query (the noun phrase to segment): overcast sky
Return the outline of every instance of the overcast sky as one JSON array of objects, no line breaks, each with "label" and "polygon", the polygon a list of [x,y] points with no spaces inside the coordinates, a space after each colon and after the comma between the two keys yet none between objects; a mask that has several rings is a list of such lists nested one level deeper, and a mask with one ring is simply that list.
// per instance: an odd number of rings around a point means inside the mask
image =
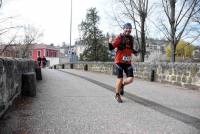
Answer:
[{"label": "overcast sky", "polygon": [[[60,45],[64,42],[69,43],[70,39],[70,9],[70,0],[9,0],[5,3],[4,3],[0,13],[0,18],[11,16],[16,16],[8,23],[13,24],[18,24],[22,25],[25,24],[29,24],[34,26],[42,31],[44,35],[39,41],[48,44],[53,43],[56,45]],[[88,9],[92,7],[96,7],[99,15],[101,19],[100,18],[100,23],[99,27],[104,33],[111,32],[116,34],[120,32],[121,29],[113,24],[114,23],[110,15],[113,15],[112,9],[114,0],[73,0],[73,4],[72,35],[72,44],[74,44],[75,40],[79,38],[78,26],[85,17]],[[157,23],[154,18],[160,16],[160,12],[156,10],[156,5],[152,11],[151,16],[147,18]],[[151,25],[148,34],[152,37],[159,37],[158,30]],[[156,3],[161,0],[149,0],[149,4]]]},{"label": "overcast sky", "polygon": [[[70,25],[70,1],[72,0],[10,0],[10,1],[4,4],[0,15],[3,16],[15,16],[15,19],[12,20],[12,23],[17,23],[21,25],[26,24],[30,24],[38,28],[43,31],[44,34],[40,41],[44,43],[49,43],[60,44],[63,42],[69,43]],[[92,7],[96,7],[99,12],[99,16],[101,16],[100,26],[100,29],[104,31],[104,33],[111,31],[109,24],[108,18],[108,14],[104,14],[109,10],[109,4],[112,2],[108,0],[73,0],[73,16],[72,23],[73,21],[72,30],[72,43],[78,38],[79,38],[78,26],[81,22],[81,21],[85,19],[86,14],[87,10],[88,9]]]}]

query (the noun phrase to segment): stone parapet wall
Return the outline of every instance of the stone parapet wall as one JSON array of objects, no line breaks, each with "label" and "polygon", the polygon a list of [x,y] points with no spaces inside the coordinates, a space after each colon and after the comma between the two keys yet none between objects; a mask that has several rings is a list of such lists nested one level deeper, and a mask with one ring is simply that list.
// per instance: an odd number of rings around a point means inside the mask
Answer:
[{"label": "stone parapet wall", "polygon": [[[136,78],[144,79],[145,80],[169,83],[185,87],[188,87],[194,89],[198,89],[200,86],[200,64],[192,63],[142,63],[138,62],[133,64],[134,68],[134,74]],[[91,71],[104,73],[111,74],[115,74],[115,67],[113,63],[111,62],[82,62],[78,63],[71,63],[59,65],[56,65],[56,68],[59,69],[65,68],[72,69],[86,70]]]},{"label": "stone parapet wall", "polygon": [[0,116],[2,115],[4,111],[8,108],[8,106],[12,104],[12,102],[21,92],[22,78],[22,74],[25,73],[30,72],[34,72],[35,70],[35,64],[33,60],[18,59],[4,58],[0,58]]},{"label": "stone parapet wall", "polygon": [[200,85],[200,64],[195,64],[187,63],[189,64],[183,63],[173,63],[175,64],[169,63],[162,63],[164,64],[159,64],[156,70],[157,74],[157,76],[156,80],[160,82],[166,82],[174,84],[179,85],[186,87],[195,88],[196,86],[199,87]]},{"label": "stone parapet wall", "polygon": [[[135,77],[147,80],[151,80],[151,71],[154,70],[155,72],[154,76],[156,76],[156,72],[155,69],[156,71],[157,65],[149,63],[135,63],[133,64],[134,70],[134,75]],[[153,79],[155,80],[156,77]]]},{"label": "stone parapet wall", "polygon": [[62,64],[56,65],[53,67],[50,68],[61,69],[75,69],[89,71],[98,72],[110,74],[113,74],[113,63],[111,62],[82,62],[78,63],[72,63]]}]

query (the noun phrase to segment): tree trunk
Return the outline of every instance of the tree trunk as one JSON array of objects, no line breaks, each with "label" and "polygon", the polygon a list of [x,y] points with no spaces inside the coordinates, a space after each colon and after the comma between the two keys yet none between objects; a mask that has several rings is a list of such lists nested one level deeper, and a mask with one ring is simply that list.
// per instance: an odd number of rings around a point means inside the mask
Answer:
[{"label": "tree trunk", "polygon": [[175,62],[176,50],[176,37],[175,33],[176,35],[175,30],[176,32],[175,25],[175,6],[176,0],[170,0],[170,5],[171,11],[170,15],[171,23],[170,21],[171,29],[171,57],[170,61],[173,62]]},{"label": "tree trunk", "polygon": [[140,61],[143,62],[144,62],[145,55],[146,51],[146,47],[145,34],[145,28],[144,30],[145,25],[144,27],[145,22],[145,18],[141,18],[141,50]]},{"label": "tree trunk", "polygon": [[170,61],[173,62],[175,62],[176,53],[176,49],[174,40],[172,38],[171,43],[171,57]]}]

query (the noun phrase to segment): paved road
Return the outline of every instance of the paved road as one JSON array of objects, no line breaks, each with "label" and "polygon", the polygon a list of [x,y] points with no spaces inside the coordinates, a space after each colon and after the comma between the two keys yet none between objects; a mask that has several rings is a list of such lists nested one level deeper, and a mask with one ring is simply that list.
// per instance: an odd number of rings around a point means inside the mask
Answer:
[{"label": "paved road", "polygon": [[8,112],[0,122],[0,134],[80,134],[200,134],[200,92],[169,85],[157,83],[153,83],[137,79],[132,85],[125,87],[126,92],[124,98],[123,96],[124,103],[120,104],[114,99],[113,86],[115,82],[115,76],[113,76],[97,73],[86,72],[74,70],[50,70],[46,69],[42,71],[44,80],[38,83],[37,97],[33,98],[19,98],[16,103]]}]

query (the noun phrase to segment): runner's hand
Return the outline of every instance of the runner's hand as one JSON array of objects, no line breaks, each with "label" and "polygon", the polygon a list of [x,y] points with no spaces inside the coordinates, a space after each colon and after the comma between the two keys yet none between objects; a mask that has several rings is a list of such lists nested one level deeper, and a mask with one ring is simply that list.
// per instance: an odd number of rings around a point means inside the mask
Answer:
[{"label": "runner's hand", "polygon": [[109,43],[111,43],[112,45],[113,39],[111,36],[109,39]]},{"label": "runner's hand", "polygon": [[111,38],[110,36],[108,44],[109,45],[109,49],[111,52],[114,48],[112,44],[113,40],[112,36]]}]

